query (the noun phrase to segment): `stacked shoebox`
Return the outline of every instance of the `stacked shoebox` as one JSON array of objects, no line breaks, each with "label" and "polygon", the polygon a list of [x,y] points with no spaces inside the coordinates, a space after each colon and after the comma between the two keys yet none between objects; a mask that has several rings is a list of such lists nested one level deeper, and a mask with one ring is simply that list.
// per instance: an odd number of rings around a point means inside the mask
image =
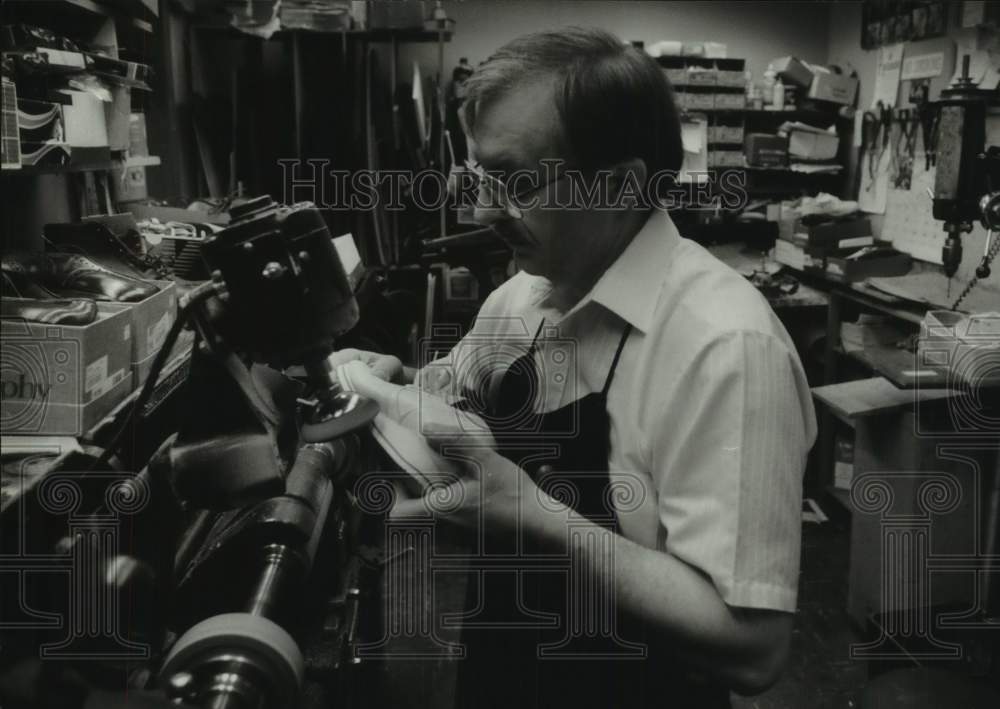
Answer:
[{"label": "stacked shoebox", "polygon": [[656,58],[665,75],[675,89],[677,103],[681,108],[691,111],[735,111],[745,108],[745,60],[736,58],[696,56],[669,56],[661,55]]},{"label": "stacked shoebox", "polygon": [[176,317],[177,307],[177,291],[175,282],[150,278],[150,272],[140,270],[143,265],[123,262],[124,254],[130,253],[128,241],[138,235],[138,226],[132,214],[91,216],[78,223],[45,225],[44,234],[50,247],[62,252],[83,252],[109,270],[142,281],[150,286],[145,297],[118,301],[103,301],[98,303],[99,309],[111,312],[128,311],[131,326],[129,339],[131,379],[135,387],[141,386]]},{"label": "stacked shoebox", "polygon": [[93,263],[76,256],[48,256],[44,254],[7,254],[3,260],[3,293],[0,326],[4,347],[0,415],[4,434],[80,435],[93,426],[132,390],[130,349],[131,324],[128,312],[100,309],[92,297],[104,285],[113,285]]},{"label": "stacked shoebox", "polygon": [[911,265],[911,257],[893,249],[889,243],[877,240],[874,236],[870,221],[867,217],[852,215],[835,219],[812,216],[795,220],[790,234],[786,223],[783,227],[779,222],[779,236],[775,248],[775,260],[798,270],[820,273],[831,280],[853,282],[876,276],[894,276],[907,274]]},{"label": "stacked shoebox", "polygon": [[134,388],[138,388],[143,384],[151,369],[154,359],[164,344],[168,333],[176,318],[177,308],[177,291],[175,283],[171,281],[149,281],[159,288],[158,292],[139,302],[123,304],[114,303],[102,304],[100,308],[113,312],[127,311],[130,318],[132,336],[130,342],[132,382]]},{"label": "stacked shoebox", "polygon": [[814,256],[812,251],[806,252],[809,245],[809,234],[803,231],[802,222],[802,215],[793,202],[784,202],[779,206],[778,225],[778,237],[775,243],[774,257],[776,261],[796,270],[821,274],[825,271],[825,265],[821,257]]},{"label": "stacked shoebox", "polygon": [[[55,324],[5,317],[0,321],[0,331],[4,344],[3,393],[0,417],[4,434],[29,434],[78,436],[92,427],[132,390],[132,382],[129,349],[130,324],[128,313],[98,310],[88,324]],[[5,311],[10,299],[4,299]]]},{"label": "stacked shoebox", "polygon": [[2,265],[2,328],[4,352],[2,416],[4,433],[77,436],[93,427],[143,381],[175,320],[177,300],[175,283],[153,279],[127,258],[128,222],[135,226],[130,215],[113,215],[70,224],[51,224],[44,227],[48,252],[5,254]]}]

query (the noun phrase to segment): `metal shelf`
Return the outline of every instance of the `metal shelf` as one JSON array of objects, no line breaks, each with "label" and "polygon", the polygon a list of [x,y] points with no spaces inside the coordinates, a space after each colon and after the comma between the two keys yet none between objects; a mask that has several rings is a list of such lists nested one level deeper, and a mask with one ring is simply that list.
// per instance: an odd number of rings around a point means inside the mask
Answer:
[{"label": "metal shelf", "polygon": [[91,171],[104,171],[112,169],[112,162],[99,162],[97,163],[85,163],[73,164],[40,166],[34,165],[24,165],[19,169],[3,170],[3,174],[15,176],[19,175],[30,176],[48,174],[64,174],[77,173]]},{"label": "metal shelf", "polygon": [[117,159],[104,160],[89,162],[72,163],[61,165],[24,165],[19,169],[3,169],[3,175],[23,175],[64,174],[94,171],[108,171],[125,167],[153,167],[161,165],[161,160],[159,156],[132,156],[125,160]]},{"label": "metal shelf", "polygon": [[127,168],[134,167],[153,167],[161,165],[161,160],[159,156],[153,156],[131,156],[122,161],[115,161],[114,167],[119,167],[123,166]]},{"label": "metal shelf", "polygon": [[[280,38],[298,35],[329,35],[375,42],[434,43],[439,41],[450,42],[453,34],[452,30],[428,30],[421,28],[402,29],[379,28],[371,29],[318,30],[298,29],[281,29],[275,32],[272,37]],[[223,33],[248,39],[252,36],[226,24],[200,23],[192,26],[198,31]]]}]

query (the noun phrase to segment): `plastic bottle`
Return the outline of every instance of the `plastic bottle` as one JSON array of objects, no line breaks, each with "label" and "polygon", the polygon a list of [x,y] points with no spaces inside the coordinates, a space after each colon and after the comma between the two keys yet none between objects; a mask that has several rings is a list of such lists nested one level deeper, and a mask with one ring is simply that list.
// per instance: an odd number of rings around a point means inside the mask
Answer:
[{"label": "plastic bottle", "polygon": [[775,83],[773,89],[773,94],[772,105],[774,110],[784,110],[785,94],[785,87],[779,78]]},{"label": "plastic bottle", "polygon": [[763,92],[762,90],[764,105],[769,105],[772,103],[774,95],[774,86],[776,78],[776,73],[772,65],[769,64],[767,69],[764,73]]}]

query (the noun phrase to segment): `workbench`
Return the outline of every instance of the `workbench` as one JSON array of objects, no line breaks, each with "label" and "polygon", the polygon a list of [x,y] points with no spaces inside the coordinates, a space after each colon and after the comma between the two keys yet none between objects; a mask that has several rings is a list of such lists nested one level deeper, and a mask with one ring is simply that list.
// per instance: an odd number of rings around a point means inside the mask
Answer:
[{"label": "workbench", "polygon": [[[913,352],[893,346],[871,347],[856,351],[846,351],[840,335],[846,309],[858,308],[884,315],[915,328],[919,326],[928,310],[947,308],[964,284],[953,284],[952,293],[947,290],[945,281],[935,267],[916,263],[911,273],[902,277],[873,279],[881,287],[875,288],[867,282],[845,283],[792,271],[801,284],[796,292],[786,296],[768,296],[768,302],[792,331],[792,324],[800,326],[802,318],[817,317],[816,311],[802,309],[823,307],[825,319],[821,385],[832,385],[843,377],[842,357],[846,357],[861,364],[871,372],[886,378],[906,396],[905,390],[919,387],[923,391],[946,388],[948,383],[940,376],[924,377],[919,381],[911,374],[918,369]],[[764,270],[766,254],[749,249],[739,243],[710,246],[708,251],[744,276]],[[819,475],[822,480],[832,480],[835,422],[827,406],[819,410]],[[1000,302],[989,282],[972,291],[963,304],[963,308],[974,313],[997,309]],[[793,331],[792,336],[800,350],[806,349]]]},{"label": "workbench", "polygon": [[[721,261],[744,276],[749,276],[755,271],[763,271],[767,253],[752,250],[740,243],[729,243],[711,246],[707,249]],[[828,303],[828,296],[823,291],[801,282],[796,293],[774,297],[768,297],[769,304],[776,310],[783,309],[814,307],[825,307]]]}]

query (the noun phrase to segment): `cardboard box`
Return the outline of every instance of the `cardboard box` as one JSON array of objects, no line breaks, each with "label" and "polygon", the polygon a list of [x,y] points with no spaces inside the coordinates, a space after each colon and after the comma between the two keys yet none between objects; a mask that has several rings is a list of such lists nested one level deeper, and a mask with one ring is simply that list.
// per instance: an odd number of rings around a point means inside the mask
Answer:
[{"label": "cardboard box", "polygon": [[744,141],[744,130],[742,126],[731,126],[717,125],[708,127],[708,142],[742,144]]},{"label": "cardboard box", "polygon": [[832,242],[806,242],[804,248],[807,254],[821,258],[829,256],[847,256],[863,247],[879,245],[883,246],[891,246],[890,242],[879,242],[872,236],[862,236],[860,237],[851,237]]},{"label": "cardboard box", "polygon": [[710,151],[708,161],[710,166],[715,167],[742,167],[745,161],[743,152],[739,150],[717,150]]},{"label": "cardboard box", "polygon": [[[189,330],[182,330],[172,349],[164,367],[164,371],[170,369],[171,363],[180,358],[189,357],[195,337],[193,332]],[[133,389],[138,389],[143,385],[151,370],[154,361],[159,351],[159,347],[157,350],[149,354],[147,358],[141,361],[132,363],[132,383]],[[162,382],[163,374],[162,371],[158,383],[158,387]]]},{"label": "cardboard box", "polygon": [[847,256],[830,256],[825,259],[826,265],[825,273],[829,279],[844,282],[855,282],[871,277],[886,277],[906,275],[910,270],[912,263],[911,257],[907,254],[890,249],[876,252],[862,258],[851,258]]},{"label": "cardboard box", "polygon": [[383,28],[402,29],[422,28],[424,19],[428,15],[424,2],[416,0],[393,0],[388,2],[382,1],[374,2],[368,1],[366,16],[368,29],[379,29]]},{"label": "cardboard box", "polygon": [[137,165],[125,166],[113,168],[111,172],[111,185],[112,197],[116,203],[122,203],[148,199],[148,192],[145,167]]},{"label": "cardboard box", "polygon": [[854,218],[830,220],[812,224],[804,224],[801,219],[795,221],[794,234],[812,244],[824,243],[829,244],[835,244],[847,239],[872,236],[873,234],[870,220],[867,216]]},{"label": "cardboard box", "polygon": [[110,149],[114,151],[127,151],[130,147],[131,88],[121,86],[110,86],[109,88],[113,101],[104,104],[105,116],[107,126],[108,142]]},{"label": "cardboard box", "polygon": [[788,162],[788,142],[785,137],[773,134],[755,133],[746,134],[745,145],[745,152],[747,164],[752,166],[767,167],[785,166]]},{"label": "cardboard box", "polygon": [[66,89],[60,89],[57,93],[66,97],[66,103],[63,104],[62,111],[65,133],[65,142],[72,147],[88,148],[93,147],[109,147],[108,126],[103,102],[90,93]]},{"label": "cardboard box", "polygon": [[713,86],[717,84],[717,73],[714,68],[690,67],[686,72],[686,79],[685,83],[692,85]]},{"label": "cardboard box", "polygon": [[4,354],[4,366],[2,374],[2,433],[79,436],[92,427],[130,393],[132,388],[130,342],[131,338],[131,321],[127,312],[99,309],[97,321],[85,326],[52,325],[11,319],[0,321]]},{"label": "cardboard box", "polygon": [[669,82],[673,85],[682,85],[686,84],[687,78],[687,73],[686,69],[682,67],[678,68],[672,68],[664,67],[663,71]]},{"label": "cardboard box", "polygon": [[727,45],[723,43],[707,41],[704,44],[704,56],[707,58],[716,58],[725,59],[727,56]]},{"label": "cardboard box", "polygon": [[822,274],[825,267],[824,260],[808,254],[802,244],[782,238],[777,238],[775,243],[773,260],[796,270]]},{"label": "cardboard box", "polygon": [[726,87],[743,88],[746,84],[746,76],[744,71],[734,70],[719,70],[717,73],[717,85]]},{"label": "cardboard box", "polygon": [[129,146],[128,151],[130,156],[148,156],[149,154],[147,131],[145,113],[131,113],[129,117]]},{"label": "cardboard box", "polygon": [[774,60],[771,64],[781,81],[804,87],[809,87],[813,80],[813,72],[804,64],[799,60],[791,56],[787,56]]},{"label": "cardboard box", "polygon": [[805,269],[805,263],[806,255],[802,247],[783,239],[777,239],[775,243],[774,252],[774,260],[779,263],[800,271]]},{"label": "cardboard box", "polygon": [[787,130],[789,142],[788,151],[790,156],[806,160],[815,161],[833,160],[836,156],[839,146],[839,137],[836,133],[832,133],[813,127],[800,124],[791,126]]},{"label": "cardboard box", "polygon": [[848,76],[826,72],[816,72],[813,77],[807,96],[811,99],[823,100],[845,105],[852,105],[858,88],[858,79]]},{"label": "cardboard box", "polygon": [[686,108],[693,110],[709,110],[716,107],[714,94],[710,93],[687,92],[683,94]]},{"label": "cardboard box", "polygon": [[100,303],[99,308],[115,312],[126,311],[130,319],[132,336],[130,346],[131,357],[130,362],[134,364],[142,362],[157,352],[164,342],[167,334],[176,317],[177,307],[177,291],[175,283],[171,281],[151,281],[160,287],[160,291],[147,299],[136,303]]},{"label": "cardboard box", "polygon": [[739,110],[745,108],[746,104],[746,97],[742,91],[737,93],[717,93],[714,97],[714,107],[718,109],[728,109]]}]

